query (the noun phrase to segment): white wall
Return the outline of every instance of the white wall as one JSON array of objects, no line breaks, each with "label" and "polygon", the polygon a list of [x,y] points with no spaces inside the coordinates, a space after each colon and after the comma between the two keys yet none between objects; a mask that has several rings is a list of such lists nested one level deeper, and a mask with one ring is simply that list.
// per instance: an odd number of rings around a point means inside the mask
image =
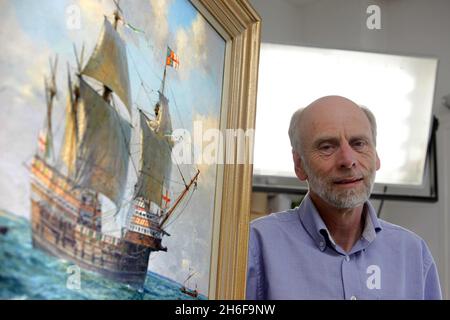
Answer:
[{"label": "white wall", "polygon": [[[438,74],[433,110],[440,122],[438,136],[439,203],[385,202],[381,217],[386,220],[408,228],[424,238],[431,250],[438,266],[444,297],[450,300],[450,255],[448,242],[450,226],[450,201],[448,196],[450,189],[450,159],[450,110],[442,107],[441,98],[450,92],[450,0],[399,0],[393,1],[375,0],[371,1],[351,0],[318,0],[307,2],[301,6],[301,0],[251,0],[252,4],[262,17],[262,42],[303,45],[319,47],[369,51],[418,56],[431,56],[439,59]],[[366,26],[367,15],[366,10],[369,4],[378,4],[381,9],[381,30],[369,30]]]}]

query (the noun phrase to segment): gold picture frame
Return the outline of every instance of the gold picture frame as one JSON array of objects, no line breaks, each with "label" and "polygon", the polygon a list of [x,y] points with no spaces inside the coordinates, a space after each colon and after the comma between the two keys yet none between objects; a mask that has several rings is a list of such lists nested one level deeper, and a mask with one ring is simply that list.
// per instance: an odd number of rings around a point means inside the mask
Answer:
[{"label": "gold picture frame", "polygon": [[[254,128],[256,113],[256,100],[261,24],[261,19],[257,13],[246,0],[192,0],[193,5],[198,9],[226,41],[226,47],[221,128],[246,130]],[[248,237],[253,164],[249,161],[244,164],[226,164],[220,166],[217,187],[221,199],[216,199],[216,207],[218,212],[214,214],[209,299],[245,299],[245,293]],[[249,155],[254,151],[250,148]],[[251,155],[246,160],[251,160]]]}]

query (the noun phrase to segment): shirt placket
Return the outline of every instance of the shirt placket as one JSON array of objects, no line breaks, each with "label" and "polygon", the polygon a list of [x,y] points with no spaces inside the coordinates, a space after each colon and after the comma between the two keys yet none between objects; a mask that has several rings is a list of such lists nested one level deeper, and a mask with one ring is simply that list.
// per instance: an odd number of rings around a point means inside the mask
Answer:
[{"label": "shirt placket", "polygon": [[357,273],[358,272],[355,261],[355,256],[345,255],[342,259],[342,279],[344,295],[344,300],[358,300],[358,289],[359,289]]}]

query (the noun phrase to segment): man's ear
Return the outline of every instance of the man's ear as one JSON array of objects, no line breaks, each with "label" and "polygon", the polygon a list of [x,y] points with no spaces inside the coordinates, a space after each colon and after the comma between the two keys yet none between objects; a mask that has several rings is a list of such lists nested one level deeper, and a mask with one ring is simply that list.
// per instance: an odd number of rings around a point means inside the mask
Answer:
[{"label": "man's ear", "polygon": [[303,160],[302,160],[300,155],[295,151],[292,151],[293,156],[294,166],[295,172],[298,178],[302,181],[304,181],[308,178],[306,173],[304,169]]},{"label": "man's ear", "polygon": [[379,170],[380,168],[380,164],[381,166],[380,160],[377,152],[376,155],[376,170]]}]

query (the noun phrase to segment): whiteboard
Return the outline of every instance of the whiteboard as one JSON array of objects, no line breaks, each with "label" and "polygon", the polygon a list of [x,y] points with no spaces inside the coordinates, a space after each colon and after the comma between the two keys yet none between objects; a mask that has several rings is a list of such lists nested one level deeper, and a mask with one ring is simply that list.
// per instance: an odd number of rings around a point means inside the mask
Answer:
[{"label": "whiteboard", "polygon": [[381,160],[381,167],[376,176],[376,183],[396,185],[417,186],[422,185],[426,156],[426,151],[430,133],[432,110],[438,60],[433,58],[414,57],[365,52],[292,46],[264,43],[261,47],[258,88],[254,159],[254,176],[295,177],[288,133],[288,129],[291,116],[299,107],[303,107],[320,97],[328,95],[341,95],[367,107],[373,112],[377,120],[377,151]]}]

